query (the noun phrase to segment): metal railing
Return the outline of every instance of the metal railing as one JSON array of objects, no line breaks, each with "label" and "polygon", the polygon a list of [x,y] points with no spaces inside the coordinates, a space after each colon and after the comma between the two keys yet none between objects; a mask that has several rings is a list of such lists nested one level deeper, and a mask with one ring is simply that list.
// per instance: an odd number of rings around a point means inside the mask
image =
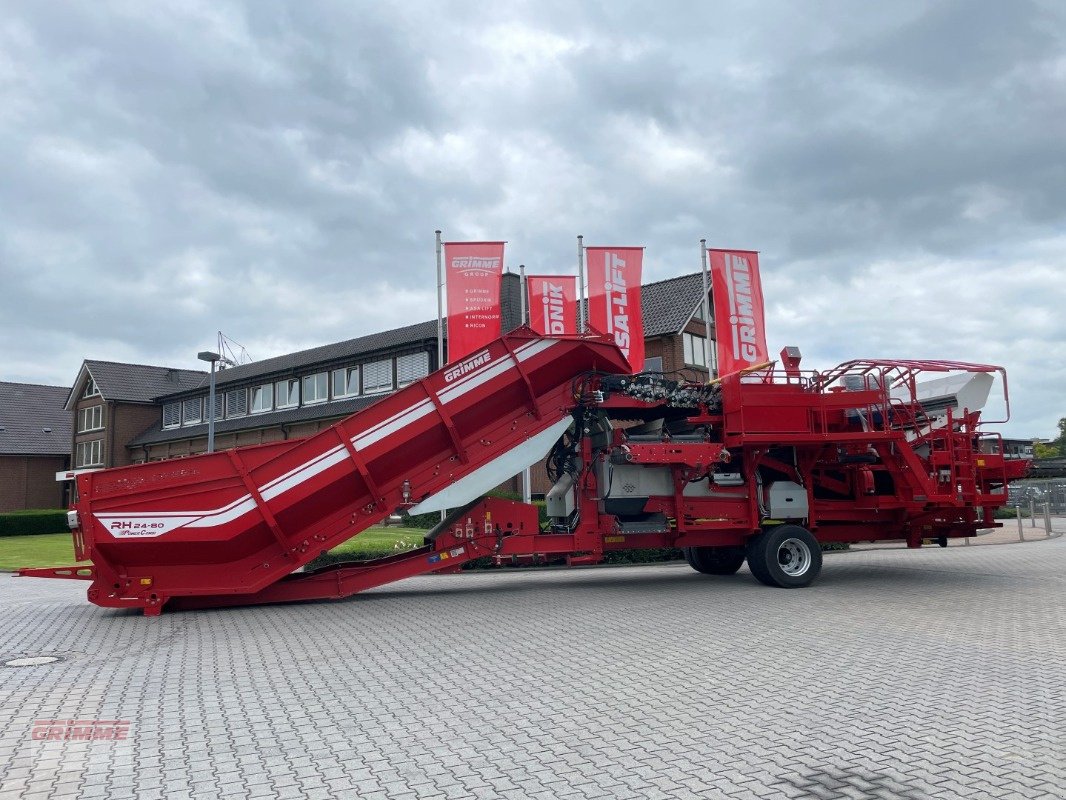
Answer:
[{"label": "metal railing", "polygon": [[1061,478],[1053,479],[1027,479],[1011,483],[1008,498],[1008,505],[1012,507],[1019,507],[1026,511],[1033,511],[1038,515],[1043,513],[1043,506],[1047,504],[1049,513],[1055,515],[1066,514],[1066,479]]}]

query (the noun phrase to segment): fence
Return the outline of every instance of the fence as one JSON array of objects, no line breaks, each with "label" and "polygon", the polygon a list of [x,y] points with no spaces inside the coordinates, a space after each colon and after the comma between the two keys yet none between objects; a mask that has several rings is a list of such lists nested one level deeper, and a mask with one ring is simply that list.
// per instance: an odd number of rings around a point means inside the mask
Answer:
[{"label": "fence", "polygon": [[1051,514],[1066,514],[1066,479],[1060,478],[1047,479],[1026,480],[1013,482],[1009,488],[1009,506],[1014,507],[1020,507],[1024,510],[1029,510],[1031,504],[1035,506],[1037,513],[1041,513],[1046,502]]}]

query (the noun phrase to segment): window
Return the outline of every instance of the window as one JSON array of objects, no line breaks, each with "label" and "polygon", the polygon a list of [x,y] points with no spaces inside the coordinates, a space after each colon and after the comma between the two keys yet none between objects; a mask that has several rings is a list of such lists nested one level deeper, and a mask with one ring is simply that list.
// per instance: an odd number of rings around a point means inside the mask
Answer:
[{"label": "window", "polygon": [[705,320],[704,308],[704,304],[705,303],[701,302],[693,313],[692,318],[694,320],[702,321]]},{"label": "window", "polygon": [[644,370],[646,372],[650,372],[661,373],[663,366],[663,361],[662,357],[650,357],[645,359]]},{"label": "window", "polygon": [[181,402],[166,403],[163,407],[163,428],[169,428],[178,427],[181,423]]},{"label": "window", "polygon": [[90,376],[87,381],[82,397],[87,398],[99,395],[100,393],[94,379]]},{"label": "window", "polygon": [[359,376],[360,372],[359,367],[350,367],[333,370],[332,374],[333,392],[333,397],[336,398],[355,396],[359,394]]},{"label": "window", "polygon": [[96,405],[91,407],[81,409],[79,413],[78,433],[101,429],[103,426],[103,405]]},{"label": "window", "polygon": [[401,356],[397,358],[397,378],[398,386],[403,387],[429,374],[429,352],[421,352]]},{"label": "window", "polygon": [[323,372],[308,376],[302,378],[302,393],[304,405],[325,402],[328,398],[328,380],[327,373]]},{"label": "window", "polygon": [[76,445],[76,467],[102,466],[102,440],[92,440],[94,441],[81,442]]},{"label": "window", "polygon": [[684,357],[684,362],[689,365],[693,365],[702,367],[706,367],[704,347],[705,337],[698,336],[686,332],[683,335]]},{"label": "window", "polygon": [[387,359],[369,363],[363,365],[363,388],[366,393],[393,389],[392,360]]},{"label": "window", "polygon": [[227,392],[225,396],[225,411],[228,418],[240,417],[246,415],[248,411],[248,393],[246,389],[241,389]]},{"label": "window", "polygon": [[299,404],[299,389],[300,383],[298,379],[286,379],[275,383],[275,408],[279,409],[291,407],[295,406]]},{"label": "window", "polygon": [[250,400],[250,413],[263,413],[272,409],[273,392],[273,388],[271,384],[264,384],[250,388],[251,399]]},{"label": "window", "polygon": [[[223,418],[224,404],[224,399],[222,394],[216,392],[214,400],[214,416],[215,420],[220,420]],[[211,409],[211,399],[209,395],[204,401],[205,418],[209,418]]]},{"label": "window", "polygon": [[203,398],[197,397],[182,401],[182,424],[186,425],[200,423],[203,419]]}]

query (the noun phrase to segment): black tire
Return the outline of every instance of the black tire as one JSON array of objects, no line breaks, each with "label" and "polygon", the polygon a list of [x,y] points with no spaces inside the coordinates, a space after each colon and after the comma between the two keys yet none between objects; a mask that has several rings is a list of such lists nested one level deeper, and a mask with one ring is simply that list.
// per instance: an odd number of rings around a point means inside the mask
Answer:
[{"label": "black tire", "polygon": [[752,573],[761,583],[769,586],[785,588],[799,588],[807,586],[817,578],[822,565],[822,554],[818,542],[810,532],[798,525],[786,524],[769,528],[749,539],[746,549],[747,562]]},{"label": "black tire", "polygon": [[742,565],[746,557],[745,549],[739,546],[713,547],[687,547],[683,549],[686,561],[695,570],[703,574],[716,575],[731,575],[736,573]]}]

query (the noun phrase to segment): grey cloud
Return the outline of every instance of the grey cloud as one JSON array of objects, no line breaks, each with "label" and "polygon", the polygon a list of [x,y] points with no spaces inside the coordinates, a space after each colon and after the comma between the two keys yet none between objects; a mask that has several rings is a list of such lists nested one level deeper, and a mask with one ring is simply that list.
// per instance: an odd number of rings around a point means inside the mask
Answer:
[{"label": "grey cloud", "polygon": [[[0,345],[8,349],[0,378],[69,382],[83,356],[186,365],[220,327],[262,357],[433,316],[432,235],[508,238],[510,263],[562,271],[574,265],[577,232],[596,242],[646,244],[649,280],[697,268],[697,241],[762,249],[772,335],[801,346],[814,362],[878,354],[945,355],[1017,365],[1021,433],[1040,433],[1063,413],[1031,348],[1066,359],[1061,290],[1035,291],[1023,276],[1062,265],[1066,120],[1064,18],[1056,3],[894,3],[855,10],[853,3],[705,5],[678,2],[514,5],[187,2],[166,10],[125,4],[19,5],[0,25],[0,208]],[[994,308],[998,303],[1047,310],[1037,329],[1015,337]]]}]

